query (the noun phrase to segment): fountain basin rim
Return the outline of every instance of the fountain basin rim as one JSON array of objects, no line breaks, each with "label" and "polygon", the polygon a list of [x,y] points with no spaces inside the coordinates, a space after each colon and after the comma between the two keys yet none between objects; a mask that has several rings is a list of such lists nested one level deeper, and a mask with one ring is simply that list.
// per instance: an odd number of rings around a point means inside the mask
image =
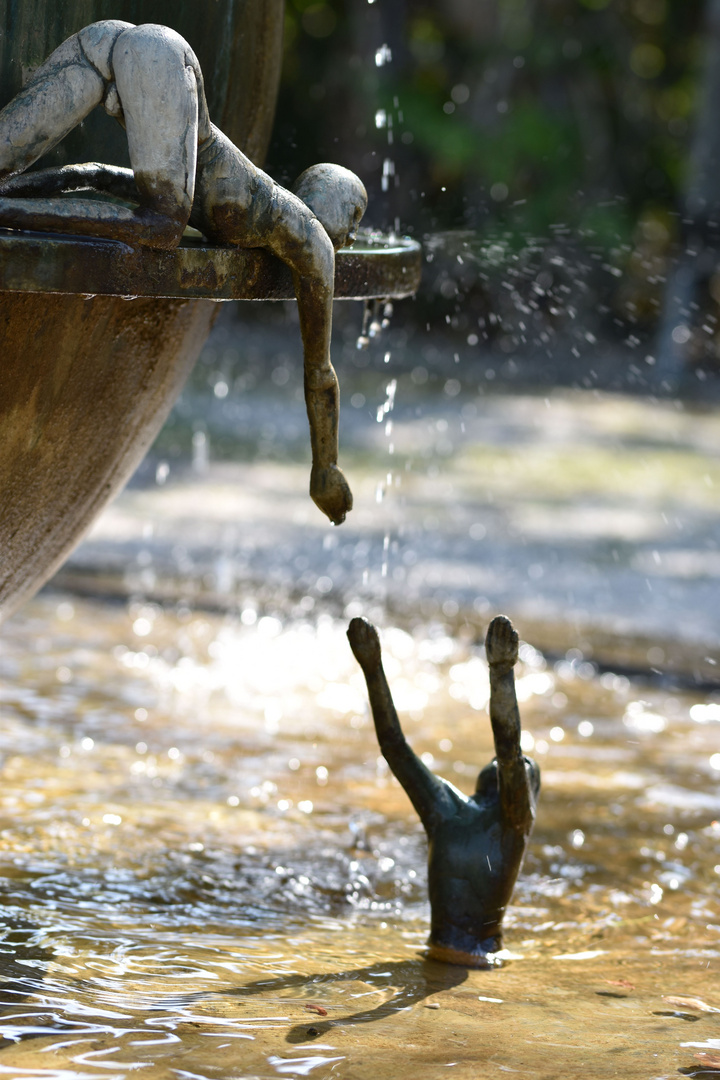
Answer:
[{"label": "fountain basin rim", "polygon": [[[173,252],[134,248],[118,241],[5,229],[0,230],[0,292],[19,292],[140,297],[203,299],[218,301],[249,300],[287,300],[295,297],[290,270],[278,259],[263,249],[222,248],[187,239]],[[352,247],[336,252],[335,299],[398,299],[415,294],[419,285],[422,260],[421,244],[411,239],[364,233]]]}]

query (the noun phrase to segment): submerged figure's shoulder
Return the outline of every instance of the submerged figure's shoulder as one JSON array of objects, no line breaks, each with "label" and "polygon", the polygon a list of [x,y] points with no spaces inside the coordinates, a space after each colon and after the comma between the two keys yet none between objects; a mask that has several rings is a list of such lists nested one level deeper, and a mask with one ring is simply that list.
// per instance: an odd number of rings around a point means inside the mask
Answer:
[{"label": "submerged figure's shoulder", "polygon": [[432,826],[436,828],[450,823],[470,825],[482,816],[483,812],[473,798],[463,793],[453,784],[441,776],[435,776],[435,796],[433,800],[433,822],[427,822],[423,819],[426,829]]}]

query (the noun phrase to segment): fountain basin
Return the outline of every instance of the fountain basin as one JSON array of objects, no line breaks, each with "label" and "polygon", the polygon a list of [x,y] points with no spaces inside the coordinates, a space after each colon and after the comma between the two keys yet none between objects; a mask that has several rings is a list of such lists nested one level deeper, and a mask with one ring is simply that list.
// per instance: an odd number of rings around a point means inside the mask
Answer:
[{"label": "fountain basin", "polygon": [[[522,704],[524,726],[544,743],[545,790],[525,868],[506,920],[506,944],[516,958],[500,971],[472,971],[422,960],[428,926],[424,842],[405,794],[378,765],[376,740],[345,636],[347,620],[290,618],[278,602],[252,626],[207,611],[89,602],[48,592],[31,603],[3,636],[3,737],[13,742],[3,770],[3,840],[0,851],[6,921],[21,925],[11,936],[0,922],[4,1016],[0,1016],[0,1073],[11,1077],[166,1078],[179,1061],[185,1076],[381,1080],[520,1076],[525,1080],[642,1080],[700,1074],[697,1053],[717,1053],[718,1013],[717,966],[717,783],[704,763],[717,748],[716,723],[697,724],[687,711],[699,698],[621,680],[619,685],[526,668],[535,691]],[[401,679],[427,698],[412,733],[416,748],[434,755],[434,769],[469,792],[477,765],[491,754],[490,726],[484,710],[449,692],[453,686],[474,695],[483,689],[483,664],[476,648],[427,629],[417,608],[406,634],[388,624],[383,643]],[[630,732],[619,717],[639,695],[668,722],[665,731]],[[567,732],[560,744],[548,734],[557,723]],[[580,720],[593,725],[592,736],[581,735]]]},{"label": "fountain basin", "polygon": [[[191,370],[219,308],[216,300],[290,299],[294,295],[288,267],[264,251],[216,248],[190,242],[173,252],[139,251],[117,242],[8,231],[0,237],[0,325],[4,357],[0,373],[0,417],[3,433],[0,449],[0,490],[3,494],[3,513],[0,519],[0,619],[17,609],[57,568],[103,506],[127,481],[158,433]],[[355,248],[337,252],[336,295],[340,298],[403,297],[417,289],[421,264],[420,245],[413,241],[365,237]]]},{"label": "fountain basin", "polygon": [[[224,301],[295,299],[289,268],[266,250],[217,247],[187,240],[175,251],[136,250],[120,242],[6,230],[0,233],[0,293],[46,293],[90,296],[149,297]],[[352,247],[336,253],[335,299],[401,298],[414,294],[419,284],[421,268],[421,246],[408,238],[387,238],[377,234],[365,234]]]}]

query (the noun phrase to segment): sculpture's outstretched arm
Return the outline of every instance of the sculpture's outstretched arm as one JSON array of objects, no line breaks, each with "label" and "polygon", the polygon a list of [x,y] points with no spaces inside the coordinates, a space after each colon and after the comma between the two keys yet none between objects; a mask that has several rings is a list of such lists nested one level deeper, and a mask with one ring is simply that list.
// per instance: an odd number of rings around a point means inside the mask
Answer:
[{"label": "sculpture's outstretched arm", "polygon": [[4,182],[0,182],[0,196],[9,196],[15,198],[45,198],[64,193],[83,190],[91,190],[112,195],[132,203],[139,203],[140,197],[132,169],[91,162],[35,171],[14,176]]},{"label": "sculpture's outstretched arm", "polygon": [[502,615],[492,619],[486,635],[486,653],[489,666],[490,690],[490,716],[495,744],[501,805],[504,818],[508,825],[528,832],[534,819],[533,799],[525,760],[520,744],[521,726],[516,694],[513,668],[518,658],[518,636],[509,619]]},{"label": "sculpture's outstretched arm", "polygon": [[339,388],[337,377],[330,358],[330,337],[332,322],[333,289],[307,279],[304,275],[295,273],[294,280],[304,352],[304,392],[311,437],[312,465],[310,484],[310,495],[318,507],[337,525],[342,523],[354,504],[348,483],[337,464],[338,454]]},{"label": "sculpture's outstretched arm", "polygon": [[51,196],[75,191],[90,190],[112,195],[130,202],[140,203],[140,197],[132,170],[98,163],[85,163],[27,173],[12,177],[0,185],[0,224],[10,227],[52,231],[124,240],[131,243],[154,247],[167,246],[167,218],[148,209],[139,212],[112,204],[86,199],[55,199]]},{"label": "sculpture's outstretched arm", "polygon": [[381,750],[392,771],[404,788],[427,831],[431,832],[438,818],[452,815],[455,809],[452,797],[446,785],[429,770],[409,746],[402,732],[382,664],[379,636],[375,627],[364,618],[354,618],[350,623],[347,634],[353,652],[364,673],[377,735]]},{"label": "sculpture's outstretched arm", "polygon": [[304,380],[305,398],[310,430],[312,457],[310,492],[312,499],[334,524],[341,524],[352,505],[352,495],[344,475],[337,465],[338,447],[339,391],[337,378],[330,356],[334,283],[334,252],[332,244],[323,227],[295,196],[276,187],[276,194],[281,207],[274,229],[265,242],[268,248],[291,268],[297,300],[304,353]]}]

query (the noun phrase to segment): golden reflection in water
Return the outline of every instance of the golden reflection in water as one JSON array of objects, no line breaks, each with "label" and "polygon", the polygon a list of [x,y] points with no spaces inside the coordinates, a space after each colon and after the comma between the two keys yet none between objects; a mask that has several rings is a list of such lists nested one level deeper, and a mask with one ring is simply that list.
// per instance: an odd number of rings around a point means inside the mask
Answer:
[{"label": "golden reflection in water", "polygon": [[[19,1077],[358,1077],[477,1077],[479,1067],[538,1077],[661,1077],[696,1065],[694,1054],[720,1052],[720,982],[720,823],[717,699],[661,690],[596,671],[577,654],[553,664],[525,645],[518,681],[527,747],[542,765],[544,785],[536,833],[505,927],[512,960],[501,972],[472,972],[427,962],[421,955],[427,928],[423,836],[405,796],[379,757],[361,680],[345,640],[345,624],[325,616],[307,623],[246,607],[238,619],[142,604],[112,606],[45,594],[5,626],[0,641],[0,861],[2,876],[0,1075]],[[481,651],[469,638],[453,639],[440,624],[382,633],[389,675],[409,738],[428,764],[467,790],[491,752],[486,671]]]}]

